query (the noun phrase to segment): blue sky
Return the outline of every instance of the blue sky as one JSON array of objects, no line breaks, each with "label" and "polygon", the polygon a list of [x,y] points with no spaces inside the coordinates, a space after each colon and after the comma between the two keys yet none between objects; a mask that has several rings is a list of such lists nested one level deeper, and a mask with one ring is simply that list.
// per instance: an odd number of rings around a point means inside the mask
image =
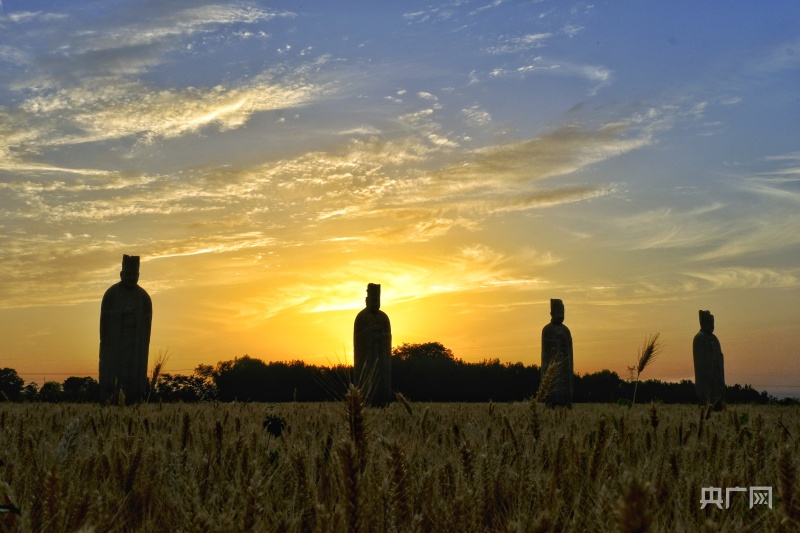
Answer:
[{"label": "blue sky", "polygon": [[96,374],[99,301],[105,288],[116,281],[122,253],[142,255],[141,285],[153,295],[155,318],[151,351],[169,348],[174,372],[248,353],[267,359],[301,358],[322,364],[351,358],[351,327],[368,282],[383,283],[384,308],[393,320],[394,344],[437,340],[468,361],[486,358],[539,363],[539,332],[548,319],[549,298],[563,298],[575,342],[578,373],[608,368],[624,374],[646,333],[659,331],[667,346],[651,377],[692,378],[691,339],[698,328],[697,309],[711,309],[726,358],[728,380],[784,392],[798,389],[800,204],[800,7],[796,2],[710,4],[680,3],[451,2],[447,3],[303,2],[3,2],[0,7],[0,327],[5,340],[0,362],[32,380]]}]

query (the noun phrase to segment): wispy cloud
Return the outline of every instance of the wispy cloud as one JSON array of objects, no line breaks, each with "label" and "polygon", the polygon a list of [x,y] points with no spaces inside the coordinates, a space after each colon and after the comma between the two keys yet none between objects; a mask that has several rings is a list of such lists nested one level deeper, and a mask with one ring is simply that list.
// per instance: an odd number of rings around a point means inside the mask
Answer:
[{"label": "wispy cloud", "polygon": [[785,288],[800,287],[800,280],[797,269],[786,271],[768,268],[727,267],[698,272],[691,272],[686,275],[700,279],[710,284],[710,289],[743,289],[766,288]]},{"label": "wispy cloud", "polygon": [[525,64],[512,68],[503,66],[493,69],[490,73],[491,78],[516,78],[523,79],[529,76],[538,75],[550,75],[571,77],[584,79],[594,84],[593,91],[610,83],[612,79],[612,72],[609,68],[598,65],[587,65],[577,64],[567,61],[552,60],[539,56]]},{"label": "wispy cloud", "polygon": [[513,37],[501,37],[500,44],[486,48],[485,53],[494,55],[509,54],[514,54],[530,50],[531,49],[543,47],[546,40],[553,35],[550,33],[537,33],[533,34],[529,34]]},{"label": "wispy cloud", "polygon": [[[57,13],[9,13],[6,18],[21,26],[7,28],[22,49],[33,48],[30,39],[43,39],[50,43],[49,47],[26,62],[29,66],[29,70],[15,76],[17,87],[56,88],[81,84],[88,78],[120,77],[139,74],[166,61],[170,50],[182,42],[190,42],[194,36],[212,31],[220,27],[263,22],[278,17],[293,17],[292,13],[267,10],[243,3],[227,5],[209,4],[182,5],[178,2],[159,5],[149,1],[146,5],[122,6],[120,10],[105,11],[98,17],[89,18]],[[33,29],[21,25],[29,20],[40,23]]]},{"label": "wispy cloud", "polygon": [[485,127],[491,122],[492,118],[491,114],[487,111],[483,109],[478,105],[474,105],[470,107],[462,109],[460,113],[468,124],[473,127]]},{"label": "wispy cloud", "polygon": [[[17,172],[48,170],[70,170],[37,162],[35,158],[47,147],[127,139],[129,143],[144,143],[196,133],[211,125],[222,131],[242,127],[254,114],[269,110],[284,109],[302,106],[325,94],[329,88],[297,80],[288,84],[272,82],[264,75],[244,85],[204,89],[160,90],[135,82],[109,84],[90,80],[82,86],[62,89],[46,95],[29,98],[13,111],[0,111],[8,119],[2,127],[4,135],[0,139],[0,153],[5,155],[0,162],[0,169]],[[72,173],[87,173],[76,169]]]}]

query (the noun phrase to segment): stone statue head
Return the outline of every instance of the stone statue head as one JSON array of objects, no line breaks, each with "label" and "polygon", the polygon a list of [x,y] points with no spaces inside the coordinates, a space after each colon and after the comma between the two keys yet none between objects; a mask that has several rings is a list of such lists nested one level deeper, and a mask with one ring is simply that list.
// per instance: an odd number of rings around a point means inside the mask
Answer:
[{"label": "stone statue head", "polygon": [[699,317],[701,329],[704,333],[709,334],[713,334],[714,328],[714,317],[709,310],[699,310]]},{"label": "stone statue head", "polygon": [[120,278],[124,286],[131,288],[137,285],[139,277],[139,272],[140,256],[133,256],[123,255],[122,268],[120,274]]},{"label": "stone statue head", "polygon": [[369,283],[367,288],[366,307],[372,311],[376,311],[380,309],[380,294],[381,288],[380,284]]},{"label": "stone statue head", "polygon": [[551,322],[559,324],[563,323],[565,316],[565,310],[563,302],[561,299],[551,299],[550,301],[551,313]]}]

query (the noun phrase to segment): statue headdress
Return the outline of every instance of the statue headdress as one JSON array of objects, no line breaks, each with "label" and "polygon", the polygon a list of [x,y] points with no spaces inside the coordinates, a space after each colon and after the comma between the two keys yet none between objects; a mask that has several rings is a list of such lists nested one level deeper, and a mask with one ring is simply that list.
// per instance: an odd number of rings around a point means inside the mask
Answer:
[{"label": "statue headdress", "polygon": [[139,256],[135,256],[123,255],[122,270],[126,272],[137,273],[139,272],[140,258]]}]

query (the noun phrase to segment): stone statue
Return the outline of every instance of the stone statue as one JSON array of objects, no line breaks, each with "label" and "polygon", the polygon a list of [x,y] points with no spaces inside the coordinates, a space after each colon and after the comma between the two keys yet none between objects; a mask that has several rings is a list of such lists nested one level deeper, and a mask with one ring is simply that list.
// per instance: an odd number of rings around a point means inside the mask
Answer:
[{"label": "stone statue", "polygon": [[549,368],[553,363],[558,365],[550,390],[546,397],[547,405],[571,406],[573,391],[573,350],[571,332],[563,323],[565,315],[564,305],[561,299],[551,299],[551,322],[544,327],[542,331],[541,376],[542,383]]},{"label": "stone statue", "polygon": [[714,316],[707,310],[699,310],[699,316],[701,329],[695,336],[693,342],[693,355],[695,374],[695,385],[698,401],[702,404],[712,403],[720,406],[724,397],[725,386],[724,369],[724,361],[720,343],[714,333]]},{"label": "stone statue", "polygon": [[147,389],[147,375],[148,357],[152,318],[152,307],[151,298],[144,289],[138,286],[140,257],[124,255],[120,275],[120,282],[110,287],[104,294],[101,306],[100,329],[99,384],[103,400],[119,401],[119,392],[123,391],[125,400],[130,404],[144,399]]},{"label": "stone statue", "polygon": [[391,386],[391,328],[389,318],[380,308],[380,285],[369,283],[367,289],[366,308],[359,312],[354,323],[354,372],[355,383],[365,391],[368,402],[375,406],[384,406],[390,403],[392,397]]}]

